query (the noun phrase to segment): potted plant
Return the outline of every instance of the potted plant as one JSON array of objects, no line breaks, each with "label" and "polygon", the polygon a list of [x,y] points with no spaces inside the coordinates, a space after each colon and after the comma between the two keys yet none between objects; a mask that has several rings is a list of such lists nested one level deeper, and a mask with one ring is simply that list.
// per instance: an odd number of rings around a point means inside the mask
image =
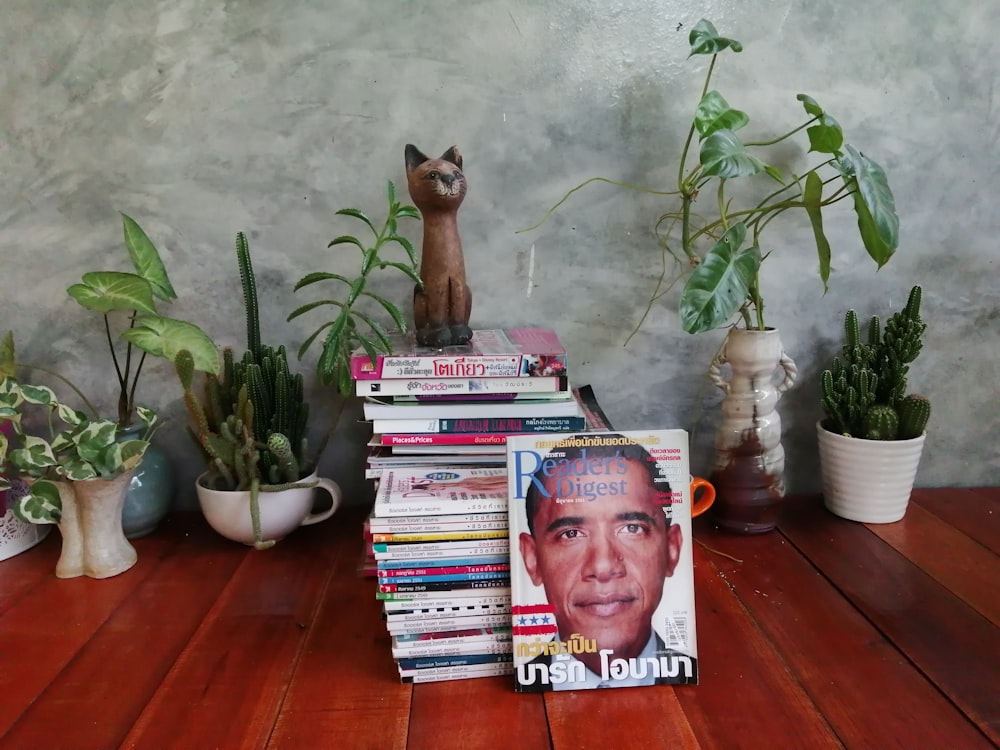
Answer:
[{"label": "potted plant", "polygon": [[[325,437],[317,451],[310,452],[308,442],[309,405],[305,402],[303,377],[290,372],[285,346],[273,347],[261,342],[256,282],[247,237],[240,231],[235,241],[246,314],[247,349],[238,360],[231,347],[222,350],[222,365],[214,371],[198,366],[190,350],[172,351],[163,337],[173,323],[151,316],[141,318],[126,336],[144,351],[173,359],[182,388],[184,401],[190,417],[189,430],[207,462],[206,471],[196,480],[196,491],[207,522],[224,537],[265,549],[299,526],[329,518],[338,508],[342,494],[334,481],[316,476],[316,463],[326,444]],[[312,488],[326,489],[334,501],[325,513],[312,514]],[[196,386],[195,371],[204,371],[204,382]]]},{"label": "potted plant", "polygon": [[[140,225],[128,215],[122,214],[124,242],[134,271],[97,271],[85,273],[80,281],[67,288],[68,295],[85,309],[101,314],[108,351],[118,387],[117,410],[118,439],[131,440],[142,434],[145,426],[134,421],[137,411],[137,389],[147,354],[121,334],[134,328],[143,315],[160,316],[156,303],[174,301],[176,295],[159,252]],[[154,446],[149,446],[140,466],[135,469],[126,497],[123,513],[123,524],[127,538],[135,538],[150,533],[168,512],[173,492],[173,476],[166,454]],[[200,362],[218,357],[214,345],[204,332],[192,325],[179,323],[170,329],[174,347],[193,351]],[[94,416],[98,416],[89,403],[85,401]]]},{"label": "potted plant", "polygon": [[915,285],[910,292],[905,307],[891,316],[883,329],[877,315],[871,318],[863,341],[857,314],[853,309],[845,314],[845,342],[841,357],[835,357],[830,368],[823,372],[821,382],[821,404],[826,416],[817,425],[824,499],[827,508],[841,517],[869,523],[886,523],[899,520],[905,514],[925,439],[925,430],[930,414],[930,402],[925,396],[907,393],[907,377],[910,365],[919,355],[926,326],[920,315],[922,288]]},{"label": "potted plant", "polygon": [[[793,360],[784,353],[778,330],[766,323],[759,280],[764,261],[773,251],[763,238],[773,219],[791,210],[802,210],[808,218],[814,235],[820,281],[826,291],[831,270],[831,247],[823,228],[825,210],[847,199],[856,213],[861,243],[879,268],[889,261],[898,246],[898,222],[893,195],[883,167],[846,141],[839,123],[810,96],[798,94],[805,118],[772,136],[745,142],[737,133],[751,121],[746,113],[733,107],[711,84],[719,53],[743,51],[739,41],[720,36],[713,24],[703,18],[689,32],[690,56],[710,56],[702,92],[679,157],[676,190],[658,191],[597,177],[573,188],[547,213],[542,222],[573,193],[590,182],[599,181],[668,197],[675,202],[656,219],[655,231],[665,263],[636,331],[653,305],[683,276],[678,312],[683,330],[696,335],[737,321],[712,365],[713,380],[726,394],[722,423],[716,431],[712,478],[718,493],[712,514],[721,525],[734,531],[757,532],[773,528],[777,521],[777,508],[784,494],[780,418],[774,406],[781,393],[794,383],[796,372]],[[818,158],[799,174],[785,175],[766,160],[768,152],[799,137]],[[731,181],[740,180],[774,185],[764,193],[731,191]],[[721,377],[724,363],[732,370],[728,381]],[[774,385],[774,372],[783,370],[782,383]],[[671,258],[675,275],[668,279]]]},{"label": "potted plant", "polygon": [[[155,413],[138,406],[135,414],[145,429],[141,437],[119,441],[115,421],[92,418],[60,401],[53,390],[17,381],[13,337],[8,333],[0,350],[0,419],[13,429],[12,438],[0,431],[0,464],[7,476],[0,477],[0,489],[12,491],[11,476],[23,481],[14,491],[13,511],[24,523],[57,524],[64,540],[55,575],[62,578],[81,576],[106,578],[128,570],[137,561],[137,553],[125,537],[122,528],[122,508],[129,481],[149,444],[155,421]],[[48,430],[47,437],[27,432],[24,422],[25,414],[34,409],[41,412]]]},{"label": "potted plant", "polygon": [[[368,282],[373,271],[394,268],[405,274],[420,288],[424,286],[418,272],[416,253],[410,241],[398,233],[398,221],[402,218],[421,218],[415,206],[401,204],[396,198],[394,184],[389,180],[387,187],[388,214],[381,228],[377,230],[373,221],[362,211],[352,208],[339,209],[336,214],[349,216],[362,221],[372,233],[371,245],[352,235],[340,235],[330,242],[327,246],[353,245],[362,253],[359,274],[353,279],[331,272],[312,272],[301,278],[294,287],[295,291],[326,281],[334,282],[346,292],[340,297],[329,297],[305,304],[295,309],[288,317],[290,321],[315,309],[329,306],[337,309],[337,317],[321,324],[303,343],[297,353],[300,359],[322,332],[326,332],[316,370],[322,383],[336,385],[341,395],[346,397],[352,393],[350,366],[351,355],[362,348],[375,363],[378,352],[390,353],[391,346],[386,328],[359,304],[366,299],[374,301],[387,313],[398,332],[405,332],[407,328],[405,318],[397,306],[386,298],[371,291]],[[390,261],[381,257],[382,251],[394,244],[405,250],[408,262]]]}]

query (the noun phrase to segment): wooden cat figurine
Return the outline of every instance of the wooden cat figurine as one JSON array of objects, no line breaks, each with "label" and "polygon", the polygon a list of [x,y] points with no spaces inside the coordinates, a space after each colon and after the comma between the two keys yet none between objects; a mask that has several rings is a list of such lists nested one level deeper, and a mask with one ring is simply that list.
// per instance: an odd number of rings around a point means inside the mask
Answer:
[{"label": "wooden cat figurine", "polygon": [[473,335],[469,325],[473,297],[467,284],[463,252],[457,224],[457,212],[466,194],[467,185],[462,170],[462,157],[454,145],[438,159],[430,159],[410,143],[405,148],[405,161],[409,194],[422,215],[423,223],[420,275],[424,285],[423,290],[416,288],[414,294],[414,318],[417,342],[422,345],[439,348],[468,342]]}]

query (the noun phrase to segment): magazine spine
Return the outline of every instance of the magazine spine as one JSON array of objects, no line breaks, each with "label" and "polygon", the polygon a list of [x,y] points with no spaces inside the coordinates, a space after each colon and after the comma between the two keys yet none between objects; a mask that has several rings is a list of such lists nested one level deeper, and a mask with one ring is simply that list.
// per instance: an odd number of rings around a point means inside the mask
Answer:
[{"label": "magazine spine", "polygon": [[397,664],[400,670],[435,668],[470,666],[485,664],[497,664],[508,663],[513,660],[509,655],[501,653],[485,654],[474,654],[436,657],[407,657],[398,659]]},{"label": "magazine spine", "polygon": [[510,596],[510,588],[509,583],[492,587],[469,589],[452,589],[441,591],[400,592],[376,592],[376,598],[383,601],[404,602],[409,602],[416,606],[422,606],[425,602],[436,599],[462,600],[467,599],[473,599],[480,596]]},{"label": "magazine spine", "polygon": [[372,541],[377,542],[394,542],[398,543],[417,542],[505,538],[507,537],[506,525],[501,528],[492,529],[446,532],[415,533],[403,532],[395,533],[372,532]]},{"label": "magazine spine", "polygon": [[408,560],[376,560],[377,570],[418,569],[436,570],[446,566],[473,565],[502,564],[509,564],[509,554],[471,556],[464,558],[442,558],[420,562],[416,562]]},{"label": "magazine spine", "polygon": [[574,416],[556,417],[526,418],[451,418],[429,419],[372,419],[373,434],[380,435],[380,445],[408,445],[421,444],[432,445],[455,444],[505,444],[508,436],[514,434],[569,432],[587,429],[587,422],[584,416]]},{"label": "magazine spine", "polygon": [[546,377],[480,378],[415,378],[372,380],[361,379],[356,381],[356,395],[363,397],[373,395],[396,396],[417,395],[460,395],[483,394],[558,393],[568,390],[568,379],[564,376]]},{"label": "magazine spine", "polygon": [[405,684],[415,684],[498,676],[513,674],[512,664],[497,664],[495,665],[483,665],[476,667],[456,667],[437,670],[408,670],[400,673],[400,681]]},{"label": "magazine spine", "polygon": [[[447,526],[475,523],[496,522],[502,523],[505,528],[508,521],[506,513],[495,513],[493,514],[456,514],[422,518],[417,522],[406,519],[381,519],[377,517],[370,517],[369,522],[373,531],[387,531],[406,530],[401,527],[440,525],[442,530],[448,530]],[[413,528],[414,532],[426,530],[421,528]],[[431,531],[438,529],[425,529]]]},{"label": "magazine spine", "polygon": [[377,576],[380,581],[391,582],[402,582],[402,580],[445,580],[445,576],[468,576],[493,577],[489,574],[498,573],[509,573],[510,567],[509,563],[490,563],[490,564],[408,568],[401,568],[385,570],[378,570]]},{"label": "magazine spine", "polygon": [[494,578],[461,580],[457,581],[446,581],[419,583],[378,583],[378,593],[389,594],[394,594],[428,592],[442,592],[456,590],[468,590],[488,588],[509,588],[510,584],[509,577],[498,577]]}]

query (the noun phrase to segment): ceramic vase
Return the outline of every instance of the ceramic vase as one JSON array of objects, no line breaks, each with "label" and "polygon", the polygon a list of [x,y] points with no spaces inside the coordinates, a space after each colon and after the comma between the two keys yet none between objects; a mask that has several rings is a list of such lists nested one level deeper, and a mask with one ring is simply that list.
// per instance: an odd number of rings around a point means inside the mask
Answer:
[{"label": "ceramic vase", "polygon": [[[135,469],[126,494],[123,510],[122,525],[126,537],[130,539],[142,537],[152,532],[169,512],[175,488],[174,474],[166,453],[151,442],[145,452],[139,466]],[[143,426],[135,425],[119,430],[116,439],[120,442],[141,437]]]},{"label": "ceramic vase", "polygon": [[[200,476],[196,482],[196,491],[203,514],[211,527],[226,538],[244,544],[262,547],[269,546],[301,526],[318,523],[331,517],[341,505],[342,492],[334,480],[319,477],[314,473],[296,483],[302,487],[271,491],[265,485],[258,494],[260,539],[256,538],[251,507],[251,493],[247,490],[226,491],[209,489],[201,484],[205,475]],[[329,493],[332,503],[331,508],[313,514],[314,492],[317,488]]]},{"label": "ceramic vase", "polygon": [[818,421],[817,426],[824,504],[831,512],[845,519],[867,523],[890,523],[902,519],[906,512],[916,475],[926,435],[907,440],[881,441],[851,437],[828,431]]},{"label": "ceramic vase", "polygon": [[131,568],[137,561],[137,552],[125,537],[122,526],[122,512],[126,492],[132,477],[132,472],[127,472],[112,480],[95,479],[71,482],[54,482],[59,491],[63,511],[58,526],[63,539],[61,554],[56,567],[56,577],[63,578],[86,576],[99,579],[115,576]]},{"label": "ceramic vase", "polygon": [[[710,379],[726,394],[721,406],[721,420],[715,432],[713,461],[710,478],[716,489],[716,500],[711,511],[713,519],[724,529],[738,533],[753,534],[770,531],[776,526],[785,493],[783,478],[784,453],[781,441],[781,422],[776,406],[781,394],[793,386],[797,375],[795,363],[784,351],[778,329],[747,330],[732,328],[710,368]],[[730,377],[724,377],[727,364]]]}]

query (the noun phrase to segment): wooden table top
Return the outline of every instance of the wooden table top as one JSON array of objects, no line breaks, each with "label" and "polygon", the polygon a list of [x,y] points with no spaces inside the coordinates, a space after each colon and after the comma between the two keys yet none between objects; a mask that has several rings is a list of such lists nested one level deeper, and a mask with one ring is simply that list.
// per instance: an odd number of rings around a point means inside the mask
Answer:
[{"label": "wooden table top", "polygon": [[60,535],[0,564],[0,748],[282,748],[541,749],[702,747],[793,748],[990,748],[1000,743],[1000,488],[916,491],[904,521],[878,527],[842,521],[823,510],[818,496],[791,497],[779,531],[757,537],[725,535],[698,518],[695,553],[700,685],[520,696],[506,676],[410,686],[399,682],[371,580],[359,577],[361,509],[347,509],[323,524],[301,529],[268,551],[257,552],[220,538],[194,513],[172,515],[153,536],[135,541],[140,562],[121,576],[101,581],[54,578]]}]

